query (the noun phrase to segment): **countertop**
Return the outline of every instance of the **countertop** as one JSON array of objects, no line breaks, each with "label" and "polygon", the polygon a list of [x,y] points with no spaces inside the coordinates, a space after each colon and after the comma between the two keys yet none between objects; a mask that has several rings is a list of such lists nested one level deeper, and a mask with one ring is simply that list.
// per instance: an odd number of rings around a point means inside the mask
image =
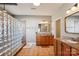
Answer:
[{"label": "countertop", "polygon": [[70,39],[71,40],[67,39],[69,40],[65,39],[56,39],[64,43],[73,48],[77,50],[79,50],[79,42],[73,41]]},{"label": "countertop", "polygon": [[38,34],[36,35],[46,36],[53,35],[49,32],[40,32],[35,34]]}]

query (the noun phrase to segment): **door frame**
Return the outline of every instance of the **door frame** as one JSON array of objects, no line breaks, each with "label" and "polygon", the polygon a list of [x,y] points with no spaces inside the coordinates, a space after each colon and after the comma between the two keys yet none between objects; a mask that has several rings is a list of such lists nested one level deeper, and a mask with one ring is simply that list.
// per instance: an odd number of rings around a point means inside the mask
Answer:
[{"label": "door frame", "polygon": [[[61,38],[61,19],[56,20],[56,38]],[[57,31],[57,26],[59,28],[59,31]],[[57,35],[58,33],[57,32],[59,32],[59,37],[58,37],[58,35]],[[59,27],[58,26],[59,26]]]}]

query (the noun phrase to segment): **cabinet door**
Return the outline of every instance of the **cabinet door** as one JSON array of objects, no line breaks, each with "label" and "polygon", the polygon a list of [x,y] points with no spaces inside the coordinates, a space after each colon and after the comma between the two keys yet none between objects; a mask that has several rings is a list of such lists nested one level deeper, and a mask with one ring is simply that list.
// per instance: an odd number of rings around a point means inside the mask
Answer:
[{"label": "cabinet door", "polygon": [[40,35],[38,34],[36,34],[36,44],[37,46],[42,45],[43,45],[44,38]]},{"label": "cabinet door", "polygon": [[56,47],[56,41],[58,40],[54,39],[53,40],[54,50],[54,54],[56,57],[57,53],[57,47],[56,49],[57,45]]},{"label": "cabinet door", "polygon": [[53,42],[54,38],[51,34],[50,39],[50,45],[53,45]]},{"label": "cabinet door", "polygon": [[61,56],[61,42],[59,41],[57,41],[57,56]]},{"label": "cabinet door", "polygon": [[70,56],[70,46],[66,45],[68,44],[62,43],[62,56]]},{"label": "cabinet door", "polygon": [[49,36],[45,36],[46,41],[45,39],[45,45],[50,45],[50,36],[48,35]]},{"label": "cabinet door", "polygon": [[79,51],[73,48],[72,47],[71,54],[73,56],[79,56]]}]

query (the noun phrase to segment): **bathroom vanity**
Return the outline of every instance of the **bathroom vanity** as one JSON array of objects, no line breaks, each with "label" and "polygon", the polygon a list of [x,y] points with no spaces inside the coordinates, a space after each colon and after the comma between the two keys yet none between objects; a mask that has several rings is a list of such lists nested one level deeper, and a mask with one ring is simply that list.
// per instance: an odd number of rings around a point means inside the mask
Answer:
[{"label": "bathroom vanity", "polygon": [[53,41],[54,37],[53,35],[44,33],[37,33],[36,36],[36,45],[39,46],[46,46],[53,45]]},{"label": "bathroom vanity", "polygon": [[[54,51],[55,51],[55,54],[56,56],[79,56],[79,12],[76,12],[76,13],[69,15],[69,16],[65,17],[65,24],[64,25],[65,26],[65,32],[66,34],[70,34],[70,35],[68,35],[66,37],[63,38],[56,38],[56,39],[54,39]],[[72,35],[75,35],[74,37],[73,36],[72,37],[70,37],[72,33]],[[77,35],[77,36],[76,35]],[[62,36],[63,37],[63,36]],[[76,37],[75,37],[76,36]]]},{"label": "bathroom vanity", "polygon": [[74,41],[70,39],[66,40],[68,39],[54,39],[54,51],[56,56],[79,56],[79,42],[78,41]]},{"label": "bathroom vanity", "polygon": [[46,46],[53,45],[53,39],[54,37],[51,33],[51,23],[48,21],[45,20],[41,21],[38,25],[38,31],[36,33],[36,45],[39,46]]}]

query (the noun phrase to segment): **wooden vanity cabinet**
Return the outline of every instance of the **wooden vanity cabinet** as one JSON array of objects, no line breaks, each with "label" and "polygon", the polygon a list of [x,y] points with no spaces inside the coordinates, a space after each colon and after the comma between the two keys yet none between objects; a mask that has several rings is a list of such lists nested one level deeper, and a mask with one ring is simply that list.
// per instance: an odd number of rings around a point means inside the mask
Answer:
[{"label": "wooden vanity cabinet", "polygon": [[50,38],[50,45],[53,45],[54,43],[54,35],[51,35]]},{"label": "wooden vanity cabinet", "polygon": [[76,49],[61,41],[57,39],[52,40],[55,42],[53,42],[54,46],[54,55],[57,56],[79,56],[79,50]]},{"label": "wooden vanity cabinet", "polygon": [[57,42],[56,44],[57,40],[55,39],[53,40],[54,50],[54,55],[57,56]]},{"label": "wooden vanity cabinet", "polygon": [[37,34],[36,37],[36,45],[39,46],[48,46],[53,44],[53,39],[52,35],[43,35]]},{"label": "wooden vanity cabinet", "polygon": [[61,56],[61,41],[54,39],[53,42],[54,40],[53,44],[54,42],[54,50],[55,56]]},{"label": "wooden vanity cabinet", "polygon": [[79,51],[73,48],[72,47],[71,54],[73,56],[79,56]]},{"label": "wooden vanity cabinet", "polygon": [[76,48],[71,47],[68,45],[64,43],[62,43],[62,56],[79,56],[79,50],[75,49]]},{"label": "wooden vanity cabinet", "polygon": [[57,56],[61,56],[61,41],[57,40]]},{"label": "wooden vanity cabinet", "polygon": [[61,51],[61,55],[64,56],[70,56],[71,54],[70,46],[66,45],[68,44],[62,43],[61,46],[62,46]]},{"label": "wooden vanity cabinet", "polygon": [[59,40],[54,39],[54,48],[55,56],[70,56],[70,46],[68,46],[68,45],[64,43]]},{"label": "wooden vanity cabinet", "polygon": [[50,41],[49,38],[51,37],[47,36],[40,36],[40,34],[37,38],[37,40],[36,44],[39,45],[47,45],[45,46],[49,45]]},{"label": "wooden vanity cabinet", "polygon": [[77,56],[77,50],[73,48],[72,47],[71,55],[73,56]]}]

